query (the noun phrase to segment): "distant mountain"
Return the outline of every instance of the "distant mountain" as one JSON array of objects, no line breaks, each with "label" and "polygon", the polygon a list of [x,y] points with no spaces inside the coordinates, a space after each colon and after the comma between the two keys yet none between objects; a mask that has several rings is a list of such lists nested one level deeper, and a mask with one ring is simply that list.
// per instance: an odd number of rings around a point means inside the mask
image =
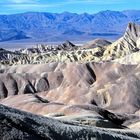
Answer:
[{"label": "distant mountain", "polygon": [[17,40],[24,39],[28,39],[31,38],[26,36],[26,35],[27,34],[22,31],[19,31],[14,29],[10,29],[6,28],[8,29],[0,29],[0,41],[4,41]]},{"label": "distant mountain", "polygon": [[112,11],[106,10],[108,11],[102,11],[98,13],[94,14],[86,14],[88,13],[80,14],[65,12],[60,14],[54,13],[47,13],[31,12],[19,14],[9,15],[0,15],[0,41],[22,40],[21,39],[33,41],[54,41],[75,40],[84,40],[96,38],[101,37],[111,39],[115,39],[121,36],[124,32],[124,30],[129,22],[131,22],[140,23],[140,11],[132,10],[124,11],[120,12],[116,11]]}]

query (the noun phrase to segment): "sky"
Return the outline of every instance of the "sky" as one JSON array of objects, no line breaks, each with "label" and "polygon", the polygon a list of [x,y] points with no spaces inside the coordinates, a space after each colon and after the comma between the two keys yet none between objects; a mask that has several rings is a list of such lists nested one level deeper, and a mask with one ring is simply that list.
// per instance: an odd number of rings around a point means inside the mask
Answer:
[{"label": "sky", "polygon": [[11,14],[29,12],[46,12],[59,13],[66,12],[79,13],[91,13],[89,14],[100,12],[98,11],[110,10],[114,11],[133,10],[140,10],[140,0],[0,0],[0,14]]}]

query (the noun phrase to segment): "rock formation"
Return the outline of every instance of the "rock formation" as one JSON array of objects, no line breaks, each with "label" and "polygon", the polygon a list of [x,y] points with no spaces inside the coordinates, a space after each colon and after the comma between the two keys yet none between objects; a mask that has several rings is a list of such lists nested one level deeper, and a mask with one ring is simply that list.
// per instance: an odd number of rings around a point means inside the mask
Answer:
[{"label": "rock formation", "polygon": [[140,47],[139,49],[139,41],[138,41],[140,37],[140,26],[135,24],[136,23],[129,23],[129,24],[123,37],[113,43],[109,46],[108,46],[103,55],[103,60],[109,60],[123,57],[124,56],[131,54],[131,53],[139,51]]},{"label": "rock formation", "polygon": [[2,48],[0,48],[0,61],[9,60],[10,60],[23,54],[19,53],[18,53],[6,50]]},{"label": "rock formation", "polygon": [[47,45],[39,44],[37,45],[33,48],[31,48],[21,49],[17,52],[29,55],[35,54],[39,54],[44,53],[55,51],[62,51],[66,50],[64,51],[76,50],[80,47],[75,45],[69,41],[66,41],[62,44],[58,45]]}]

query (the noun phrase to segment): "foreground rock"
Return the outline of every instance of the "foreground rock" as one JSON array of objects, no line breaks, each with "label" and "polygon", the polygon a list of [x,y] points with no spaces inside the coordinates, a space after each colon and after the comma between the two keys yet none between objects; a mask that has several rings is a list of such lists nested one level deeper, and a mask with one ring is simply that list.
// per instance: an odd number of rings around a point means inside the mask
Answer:
[{"label": "foreground rock", "polygon": [[125,129],[127,130],[119,130],[103,129],[95,127],[89,127],[85,125],[81,125],[77,123],[63,121],[55,120],[50,118],[44,117],[39,116],[24,112],[4,106],[0,105],[0,138],[5,140],[16,140],[14,139],[25,140],[34,139],[39,140],[48,139],[46,140],[53,139],[58,140],[63,139],[61,140],[72,139],[74,140],[79,139],[84,139],[82,140],[89,139],[101,139],[105,140],[118,139],[130,140],[134,139],[139,139],[140,131],[138,130],[134,132],[131,130]]}]

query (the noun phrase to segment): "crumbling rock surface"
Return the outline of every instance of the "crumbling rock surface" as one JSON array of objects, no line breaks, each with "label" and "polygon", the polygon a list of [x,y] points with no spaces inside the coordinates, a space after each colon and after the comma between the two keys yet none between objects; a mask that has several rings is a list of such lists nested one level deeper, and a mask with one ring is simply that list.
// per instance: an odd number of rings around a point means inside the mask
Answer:
[{"label": "crumbling rock surface", "polygon": [[134,139],[139,139],[139,130],[135,131],[126,129],[127,130],[116,130],[106,129],[95,127],[90,127],[86,125],[81,125],[77,123],[56,120],[51,118],[39,116],[28,113],[11,108],[1,105],[0,106],[0,127],[1,127],[0,131],[0,135],[1,139],[12,140],[16,139],[23,140],[30,140],[32,139],[41,140],[45,139],[49,140],[53,139],[58,140],[63,139],[61,140],[72,139],[74,140],[79,139],[100,139],[106,140],[117,139],[125,139],[130,140]]}]

